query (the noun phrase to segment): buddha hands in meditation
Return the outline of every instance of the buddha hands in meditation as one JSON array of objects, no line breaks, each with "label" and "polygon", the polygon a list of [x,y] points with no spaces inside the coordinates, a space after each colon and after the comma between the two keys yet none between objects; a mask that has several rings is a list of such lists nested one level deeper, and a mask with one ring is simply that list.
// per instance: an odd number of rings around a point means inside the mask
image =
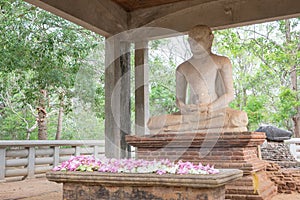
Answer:
[{"label": "buddha hands in meditation", "polygon": [[180,111],[172,115],[163,115],[150,118],[148,124],[149,130],[155,130],[159,132],[175,132],[192,131],[203,132],[211,130],[216,131],[230,131],[247,131],[246,127],[248,122],[247,114],[242,111],[235,110],[228,108],[228,104],[234,99],[234,93],[231,62],[227,57],[219,56],[212,53],[211,49],[214,36],[210,28],[203,25],[198,25],[188,32],[188,40],[193,56],[188,60],[178,66],[176,70],[176,104]]}]

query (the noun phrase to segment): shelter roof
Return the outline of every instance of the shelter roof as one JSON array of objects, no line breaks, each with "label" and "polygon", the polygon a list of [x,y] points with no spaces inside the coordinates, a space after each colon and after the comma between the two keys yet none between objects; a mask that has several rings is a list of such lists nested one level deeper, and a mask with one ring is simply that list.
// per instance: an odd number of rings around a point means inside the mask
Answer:
[{"label": "shelter roof", "polygon": [[[239,26],[275,20],[300,16],[300,0],[24,0],[42,8],[100,34],[107,37],[131,29],[143,27],[159,27],[181,32],[185,32],[194,26],[200,24],[205,24],[215,29],[219,29]],[[164,37],[163,33],[157,37]]]},{"label": "shelter roof", "polygon": [[161,5],[173,3],[181,1],[188,1],[186,0],[111,0],[114,2],[118,4],[125,9],[125,10],[129,12],[132,11],[139,9],[147,8],[156,6],[160,6]]}]

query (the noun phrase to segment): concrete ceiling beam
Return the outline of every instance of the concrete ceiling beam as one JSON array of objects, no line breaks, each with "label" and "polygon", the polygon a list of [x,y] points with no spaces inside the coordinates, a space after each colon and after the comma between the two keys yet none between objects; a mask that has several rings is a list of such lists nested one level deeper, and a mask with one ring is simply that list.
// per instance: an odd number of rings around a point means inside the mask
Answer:
[{"label": "concrete ceiling beam", "polygon": [[27,2],[50,12],[93,31],[106,37],[116,34],[125,30],[127,30],[128,14],[126,11],[117,4],[109,0],[42,0],[24,0]]}]

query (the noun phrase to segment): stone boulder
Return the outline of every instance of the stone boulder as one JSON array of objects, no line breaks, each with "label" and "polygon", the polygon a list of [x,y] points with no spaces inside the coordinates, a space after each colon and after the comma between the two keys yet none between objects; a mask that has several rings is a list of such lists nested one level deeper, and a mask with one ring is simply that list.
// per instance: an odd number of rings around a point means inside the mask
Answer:
[{"label": "stone boulder", "polygon": [[292,132],[278,128],[277,127],[268,125],[269,126],[261,126],[255,131],[258,132],[265,132],[268,141],[274,141],[281,142],[281,141],[290,139],[292,135]]}]

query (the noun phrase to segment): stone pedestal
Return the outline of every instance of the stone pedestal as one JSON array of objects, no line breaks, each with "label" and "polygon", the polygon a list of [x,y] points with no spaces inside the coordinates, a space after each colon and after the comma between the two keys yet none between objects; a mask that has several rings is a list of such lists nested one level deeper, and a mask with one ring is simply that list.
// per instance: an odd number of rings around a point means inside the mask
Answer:
[{"label": "stone pedestal", "polygon": [[[257,200],[264,199],[271,199],[274,194],[276,194],[276,187],[268,178],[265,171],[266,162],[258,158],[258,151],[257,147],[263,143],[265,139],[265,134],[260,132],[237,132],[235,133],[196,133],[174,134],[160,134],[140,137],[132,136],[127,136],[126,141],[131,145],[138,148],[136,149],[138,159],[147,159],[151,160],[156,159],[162,159],[167,158],[173,161],[179,160],[190,161],[196,163],[200,162],[203,164],[213,164],[217,168],[225,169],[232,168],[243,170],[244,174],[243,178],[226,185],[226,199],[253,199]],[[256,189],[253,185],[257,185]]]},{"label": "stone pedestal", "polygon": [[47,179],[54,182],[63,183],[63,200],[84,200],[88,199],[115,200],[178,200],[182,199],[191,200],[225,200],[225,184],[242,177],[242,170],[228,169],[226,170],[221,170],[219,174],[209,175],[176,175],[166,174],[162,175],[150,174],[127,174],[91,172],[51,172],[47,173]]}]

